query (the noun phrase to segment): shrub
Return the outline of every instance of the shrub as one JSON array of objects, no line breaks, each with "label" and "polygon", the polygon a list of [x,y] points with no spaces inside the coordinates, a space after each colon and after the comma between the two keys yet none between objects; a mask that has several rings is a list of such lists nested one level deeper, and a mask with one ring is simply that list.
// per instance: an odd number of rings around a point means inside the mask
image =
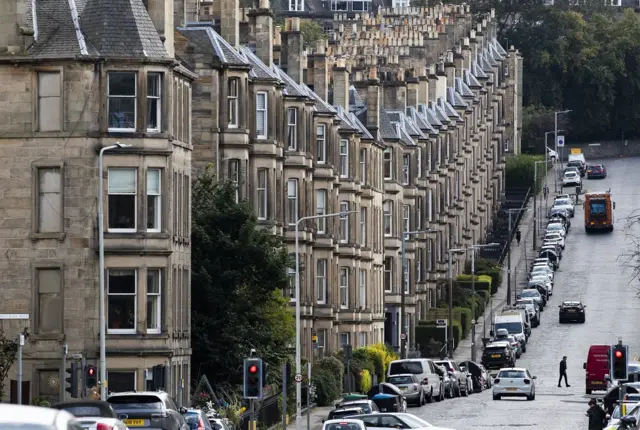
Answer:
[{"label": "shrub", "polygon": [[[416,326],[415,331],[416,342],[421,346],[421,351],[423,355],[428,356],[427,352],[427,347],[432,340],[444,344],[446,343],[445,334],[445,329],[437,327],[436,328],[435,321],[424,321],[424,324],[420,324]],[[454,345],[457,347],[462,337],[462,328],[459,320],[454,319],[453,324],[453,331]]]},{"label": "shrub", "polygon": [[344,365],[337,357],[327,356],[315,362],[314,368],[325,369],[335,376],[337,380],[339,395],[342,391],[343,384],[344,378]]},{"label": "shrub", "polygon": [[454,309],[459,311],[460,319],[459,319],[461,327],[461,334],[462,338],[466,338],[467,335],[471,327],[472,312],[470,308],[463,307],[459,307]]},{"label": "shrub", "polygon": [[[505,183],[508,188],[527,188],[534,187],[534,176],[535,162],[544,160],[544,156],[535,156],[527,154],[519,154],[513,156],[507,157],[505,168]],[[537,193],[540,189],[545,177],[545,172],[544,168],[539,168],[540,173],[537,177],[537,184],[535,184],[535,190]]]},{"label": "shrub", "polygon": [[489,291],[482,291],[482,290],[476,292],[480,300],[486,305],[489,299],[490,293]]},{"label": "shrub", "polygon": [[366,353],[369,359],[373,365],[374,370],[372,374],[377,376],[377,381],[383,381],[385,372],[385,359],[386,353],[382,350],[370,347],[365,347],[361,349],[363,349]]},{"label": "shrub", "polygon": [[314,366],[312,370],[312,382],[315,388],[316,403],[320,406],[332,406],[334,401],[340,397],[342,390],[342,378],[338,379],[339,374],[330,372],[329,367],[320,367]]},{"label": "shrub", "polygon": [[382,378],[377,382],[383,382],[388,368],[391,362],[399,359],[399,355],[395,353],[386,345],[382,343],[371,345],[366,348],[372,351],[377,351],[376,354],[381,354],[384,363],[382,375],[381,374]]},{"label": "shrub", "polygon": [[360,375],[361,376],[360,381],[360,391],[364,393],[366,393],[371,389],[372,385],[372,380],[371,373],[367,370],[363,370]]},{"label": "shrub", "polygon": [[474,283],[471,275],[467,274],[463,274],[458,276],[456,280],[457,285],[461,288],[470,290],[475,289],[476,292],[481,291],[493,291],[493,281],[491,276],[485,275],[480,275],[476,274]]}]

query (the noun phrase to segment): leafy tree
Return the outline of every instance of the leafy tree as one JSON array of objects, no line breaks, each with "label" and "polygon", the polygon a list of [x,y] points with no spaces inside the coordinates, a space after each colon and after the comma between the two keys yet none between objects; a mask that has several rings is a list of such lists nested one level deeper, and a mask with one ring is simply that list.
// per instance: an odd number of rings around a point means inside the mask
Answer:
[{"label": "leafy tree", "polygon": [[304,49],[315,47],[316,41],[321,40],[326,40],[327,36],[324,32],[322,27],[318,23],[311,21],[303,21],[300,25],[300,30],[303,37]]},{"label": "leafy tree", "polygon": [[282,241],[267,230],[260,228],[251,207],[244,200],[236,204],[234,184],[216,182],[208,169],[204,176],[193,183],[192,232],[192,363],[195,375],[206,374],[212,382],[234,386],[242,382],[242,360],[249,355],[251,349],[268,364],[275,374],[279,374],[280,365],[290,352],[288,348],[294,335],[294,325],[288,302],[282,296],[282,290],[288,286],[287,268],[290,262]]},{"label": "leafy tree", "polygon": [[4,383],[8,375],[8,373],[16,358],[17,348],[16,342],[12,339],[7,337],[3,330],[0,328],[0,401],[2,400],[4,389]]}]

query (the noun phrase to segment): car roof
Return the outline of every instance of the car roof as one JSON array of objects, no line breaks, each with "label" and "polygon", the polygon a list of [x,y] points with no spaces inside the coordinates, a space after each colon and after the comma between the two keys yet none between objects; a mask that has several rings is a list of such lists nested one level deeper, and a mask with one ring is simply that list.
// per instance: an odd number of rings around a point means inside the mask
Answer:
[{"label": "car roof", "polygon": [[505,341],[495,341],[490,343],[486,346],[490,347],[488,346],[500,347],[504,347],[509,345],[509,343]]},{"label": "car roof", "polygon": [[37,422],[37,423],[46,424],[53,426],[56,421],[61,417],[67,420],[75,420],[74,416],[68,412],[63,410],[48,408],[34,406],[7,404],[0,404],[0,424],[10,422],[12,423],[25,424]]},{"label": "car roof", "polygon": [[363,408],[355,407],[350,407],[352,408],[346,407],[338,407],[331,412],[342,411],[340,412],[345,411],[349,412],[350,411],[361,411],[362,409]]},{"label": "car roof", "polygon": [[345,423],[349,423],[358,424],[362,423],[362,420],[349,417],[351,418],[346,418],[332,419],[324,421],[324,424],[328,424]]},{"label": "car roof", "polygon": [[502,368],[498,370],[500,371],[527,371],[527,369],[525,368],[510,367],[508,368]]},{"label": "car roof", "polygon": [[404,374],[398,374],[390,375],[389,378],[396,377],[412,377],[415,375],[406,373]]},{"label": "car roof", "polygon": [[578,305],[582,303],[583,302],[577,301],[563,301],[562,304],[573,305]]}]

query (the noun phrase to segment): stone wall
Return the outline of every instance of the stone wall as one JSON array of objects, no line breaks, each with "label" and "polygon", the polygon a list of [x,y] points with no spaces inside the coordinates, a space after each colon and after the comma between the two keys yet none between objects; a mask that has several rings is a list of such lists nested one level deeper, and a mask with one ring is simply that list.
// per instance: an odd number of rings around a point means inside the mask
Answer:
[{"label": "stone wall", "polygon": [[624,157],[631,157],[640,156],[640,140],[631,140],[619,141],[604,141],[589,143],[581,143],[567,144],[565,148],[561,151],[561,159],[566,160],[571,152],[571,148],[580,148],[587,161],[591,160]]}]

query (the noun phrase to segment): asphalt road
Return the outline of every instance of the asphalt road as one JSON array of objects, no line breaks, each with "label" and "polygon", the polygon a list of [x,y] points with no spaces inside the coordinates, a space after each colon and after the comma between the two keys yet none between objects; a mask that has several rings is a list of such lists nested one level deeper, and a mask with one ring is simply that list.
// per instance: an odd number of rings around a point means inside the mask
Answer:
[{"label": "asphalt road", "polygon": [[[626,219],[633,210],[640,209],[640,158],[605,160],[609,176],[603,180],[584,180],[583,186],[588,193],[610,189],[616,204],[614,233],[586,236],[584,229],[582,207],[577,207],[559,270],[556,274],[554,294],[542,315],[540,327],[534,328],[527,347],[527,352],[517,362],[516,366],[528,368],[536,377],[536,401],[513,399],[493,401],[489,389],[482,393],[410,409],[414,413],[434,425],[462,430],[471,429],[498,429],[519,428],[549,430],[587,429],[585,385],[583,366],[590,344],[613,344],[620,337],[629,346],[631,357],[640,356],[640,337],[636,335],[640,326],[640,298],[636,297],[640,283],[630,283],[631,272],[624,268],[619,256],[631,248],[626,229]],[[582,300],[587,306],[585,324],[559,324],[557,306],[564,300]],[[570,387],[557,388],[559,362],[564,354],[568,357],[568,375]]]}]

